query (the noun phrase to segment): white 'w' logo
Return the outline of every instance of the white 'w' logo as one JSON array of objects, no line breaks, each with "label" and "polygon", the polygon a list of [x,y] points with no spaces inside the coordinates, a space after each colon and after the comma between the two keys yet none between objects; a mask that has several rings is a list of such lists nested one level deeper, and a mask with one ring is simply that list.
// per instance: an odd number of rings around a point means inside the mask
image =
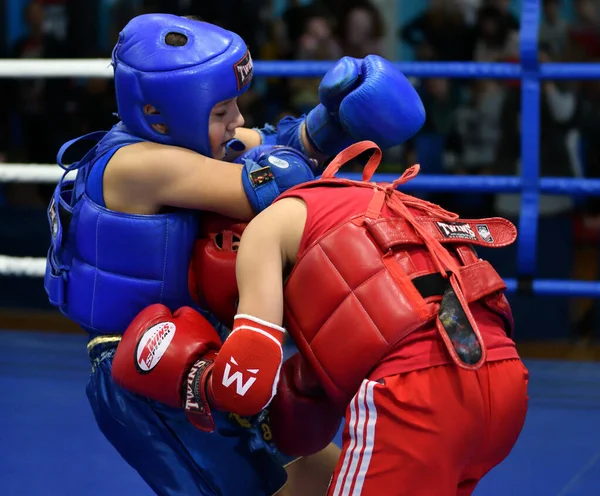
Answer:
[{"label": "white 'w' logo", "polygon": [[[231,367],[230,363],[226,363],[222,383],[226,387],[228,387],[235,382],[236,384],[236,393],[241,396],[245,395],[256,380],[256,377],[250,377],[244,384],[244,379],[242,373],[239,371],[234,372],[236,373],[231,374]],[[247,369],[252,374],[256,374],[258,371],[258,369]],[[233,364],[238,365],[234,358],[232,356],[230,360]]]}]

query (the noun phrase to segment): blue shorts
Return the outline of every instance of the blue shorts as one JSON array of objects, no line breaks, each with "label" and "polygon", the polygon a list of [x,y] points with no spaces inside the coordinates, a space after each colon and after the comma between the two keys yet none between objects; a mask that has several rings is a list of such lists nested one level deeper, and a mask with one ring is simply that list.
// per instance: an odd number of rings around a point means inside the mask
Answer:
[{"label": "blue shorts", "polygon": [[248,419],[220,412],[214,413],[216,431],[208,433],[196,429],[187,419],[184,412],[130,393],[115,385],[111,376],[112,361],[117,344],[95,346],[89,351],[92,362],[92,372],[87,388],[87,395],[99,427],[106,438],[159,496],[234,495],[272,496],[285,484],[287,477],[284,466],[293,460],[280,454],[269,444],[270,434],[267,422],[256,419]]}]

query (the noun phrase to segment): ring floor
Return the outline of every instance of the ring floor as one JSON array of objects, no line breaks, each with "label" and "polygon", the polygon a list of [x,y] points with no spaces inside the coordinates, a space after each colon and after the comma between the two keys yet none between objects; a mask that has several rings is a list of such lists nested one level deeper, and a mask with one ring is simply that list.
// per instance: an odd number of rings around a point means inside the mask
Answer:
[{"label": "ring floor", "polygon": [[[153,494],[133,471],[118,456],[96,428],[84,391],[90,367],[85,350],[86,337],[81,335],[15,331],[0,331],[0,493],[4,496],[89,496],[112,495],[149,496]],[[600,363],[525,360],[531,374],[529,414],[523,432],[511,455],[482,481],[475,492],[475,496],[600,496]]]}]

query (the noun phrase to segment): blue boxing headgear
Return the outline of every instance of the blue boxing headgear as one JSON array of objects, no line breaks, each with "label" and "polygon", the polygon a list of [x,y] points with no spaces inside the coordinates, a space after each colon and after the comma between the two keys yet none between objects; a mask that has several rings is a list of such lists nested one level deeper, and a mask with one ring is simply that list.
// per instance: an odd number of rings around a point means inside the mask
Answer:
[{"label": "blue boxing headgear", "polygon": [[[244,41],[236,34],[211,24],[168,14],[146,14],[133,18],[121,32],[112,54],[116,94],[119,117],[132,134],[154,142],[188,148],[211,158],[208,129],[209,117],[212,109],[217,103],[239,96],[249,88],[253,75],[251,56]],[[167,43],[166,38],[170,34],[180,34],[185,42],[182,46],[174,46]],[[160,114],[148,115],[143,112],[146,104],[154,106]],[[164,124],[167,128],[166,135],[152,129],[152,124]]]}]

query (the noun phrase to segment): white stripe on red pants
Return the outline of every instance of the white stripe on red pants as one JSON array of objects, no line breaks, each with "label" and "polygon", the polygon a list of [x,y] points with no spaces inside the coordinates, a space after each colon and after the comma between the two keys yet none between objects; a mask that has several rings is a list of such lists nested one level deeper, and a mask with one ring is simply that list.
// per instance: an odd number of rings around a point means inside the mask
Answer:
[{"label": "white stripe on red pants", "polygon": [[375,438],[375,429],[377,418],[376,406],[373,400],[373,390],[377,382],[364,380],[359,390],[350,403],[350,418],[348,426],[350,441],[349,447],[345,454],[342,466],[340,470],[333,479],[328,492],[328,496],[357,496],[361,494],[362,489],[372,456]]}]

